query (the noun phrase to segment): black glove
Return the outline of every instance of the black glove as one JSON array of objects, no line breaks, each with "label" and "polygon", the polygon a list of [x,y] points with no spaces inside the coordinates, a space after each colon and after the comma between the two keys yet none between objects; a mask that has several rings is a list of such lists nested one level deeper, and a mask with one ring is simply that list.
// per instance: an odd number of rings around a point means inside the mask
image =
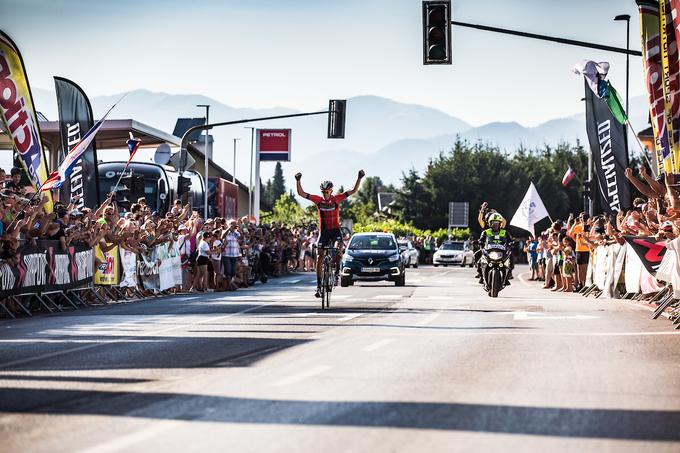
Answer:
[{"label": "black glove", "polygon": [[297,181],[300,181],[302,175],[299,171],[296,175],[295,173],[295,176],[294,176]]},{"label": "black glove", "polygon": [[358,173],[359,178],[363,178],[365,175],[365,174],[364,170],[360,170]]}]

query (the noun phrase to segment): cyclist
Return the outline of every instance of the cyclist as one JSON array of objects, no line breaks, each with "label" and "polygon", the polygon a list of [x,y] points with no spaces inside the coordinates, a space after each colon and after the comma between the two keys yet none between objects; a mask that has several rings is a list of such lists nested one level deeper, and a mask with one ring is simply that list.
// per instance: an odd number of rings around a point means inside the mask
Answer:
[{"label": "cyclist", "polygon": [[[320,188],[323,196],[314,195],[306,193],[302,188],[301,181],[302,174],[298,172],[295,176],[297,183],[297,191],[298,195],[311,201],[317,206],[319,217],[319,237],[317,243],[319,247],[328,247],[334,245],[335,242],[339,242],[339,248],[336,254],[335,273],[335,283],[337,284],[341,257],[342,253],[342,234],[340,230],[340,223],[339,219],[340,203],[357,191],[360,185],[362,179],[365,175],[365,171],[359,170],[357,179],[353,188],[347,191],[333,195],[333,183],[327,180],[321,183]],[[321,297],[321,281],[323,261],[325,253],[325,249],[319,249],[316,263],[317,285],[316,297]]]}]

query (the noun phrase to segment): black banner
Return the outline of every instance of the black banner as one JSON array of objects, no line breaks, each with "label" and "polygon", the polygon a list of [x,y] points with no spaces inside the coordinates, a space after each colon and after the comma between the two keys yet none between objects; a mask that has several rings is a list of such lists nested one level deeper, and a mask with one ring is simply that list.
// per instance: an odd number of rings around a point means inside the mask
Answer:
[{"label": "black banner", "polygon": [[28,245],[18,249],[15,256],[0,263],[0,298],[13,295],[65,290],[81,286],[92,281],[94,273],[94,254],[92,248],[82,245],[70,245],[65,252],[61,250],[59,241],[38,241],[36,246]]},{"label": "black banner", "polygon": [[624,236],[625,240],[633,249],[638,256],[649,273],[654,276],[660,265],[667,249],[667,241],[655,239],[654,237],[638,236]]},{"label": "black banner", "polygon": [[[85,133],[93,126],[94,122],[91,106],[87,97],[80,87],[71,81],[60,77],[54,77],[58,106],[62,148],[61,159],[65,156],[78,142]],[[76,204],[78,208],[86,207],[96,209],[99,205],[99,186],[96,147],[94,140],[75,165],[68,181],[62,185],[60,195],[62,203],[67,205],[72,196],[80,195],[81,197]]]},{"label": "black banner", "polygon": [[613,116],[605,100],[597,97],[585,82],[586,116],[586,126],[594,167],[594,189],[597,194],[590,195],[600,201],[596,205],[600,211],[614,215],[623,209],[628,209],[631,205],[630,182],[626,179],[624,171],[629,165],[626,126],[619,123]]}]

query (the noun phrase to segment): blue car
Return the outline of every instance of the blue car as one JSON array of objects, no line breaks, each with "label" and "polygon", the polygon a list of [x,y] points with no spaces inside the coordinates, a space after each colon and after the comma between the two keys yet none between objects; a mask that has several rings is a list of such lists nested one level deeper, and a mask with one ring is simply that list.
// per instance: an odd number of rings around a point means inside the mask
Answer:
[{"label": "blue car", "polygon": [[356,280],[373,281],[387,280],[394,282],[396,286],[405,286],[405,266],[394,234],[373,232],[371,233],[357,233],[352,236],[341,262],[340,283],[342,287],[351,286]]}]

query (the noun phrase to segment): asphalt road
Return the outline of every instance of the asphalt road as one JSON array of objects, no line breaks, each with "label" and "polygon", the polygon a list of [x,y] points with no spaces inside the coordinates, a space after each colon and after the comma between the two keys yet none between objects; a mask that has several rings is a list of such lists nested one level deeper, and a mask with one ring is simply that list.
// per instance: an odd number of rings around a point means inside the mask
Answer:
[{"label": "asphalt road", "polygon": [[312,292],[313,276],[304,273],[232,293],[182,296],[102,307],[0,323],[0,452],[162,452],[219,451],[239,452],[546,451],[680,451],[680,333],[666,320],[652,320],[648,308],[627,302],[603,301],[543,291],[520,277],[495,300],[489,299],[472,278],[472,269],[450,268],[409,269],[405,288],[375,282],[335,290],[330,311],[322,311]]}]

